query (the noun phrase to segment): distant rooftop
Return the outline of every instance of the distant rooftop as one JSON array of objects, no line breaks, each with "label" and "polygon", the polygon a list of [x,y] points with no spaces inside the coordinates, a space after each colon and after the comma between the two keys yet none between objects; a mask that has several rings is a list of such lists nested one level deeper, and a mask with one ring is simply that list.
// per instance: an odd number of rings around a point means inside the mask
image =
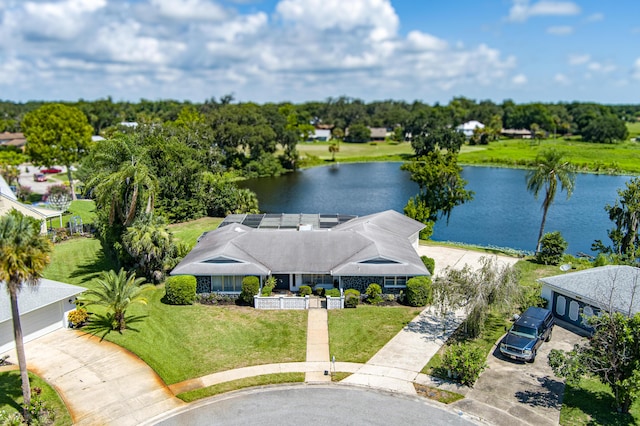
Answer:
[{"label": "distant rooftop", "polygon": [[358,217],[354,215],[330,214],[306,214],[302,213],[298,214],[278,213],[280,214],[236,214],[228,215],[218,227],[223,227],[235,223],[239,223],[252,228],[261,229],[297,229],[301,226],[311,226],[313,230],[324,229],[329,229]]}]

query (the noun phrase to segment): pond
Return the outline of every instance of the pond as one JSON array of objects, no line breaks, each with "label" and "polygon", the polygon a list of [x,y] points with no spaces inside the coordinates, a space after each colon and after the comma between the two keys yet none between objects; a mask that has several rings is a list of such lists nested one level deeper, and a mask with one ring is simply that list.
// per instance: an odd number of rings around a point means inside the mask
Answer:
[{"label": "pond", "polygon": [[[268,213],[334,213],[364,215],[390,209],[402,212],[407,200],[417,192],[418,186],[409,179],[409,173],[400,170],[401,162],[340,164],[303,170],[279,177],[248,180],[241,184],[257,193],[261,210]],[[464,167],[462,175],[468,183],[467,188],[475,192],[474,201],[454,208],[448,223],[445,217],[436,224],[432,238],[437,241],[452,241],[484,246],[508,247],[533,252],[542,216],[541,199],[536,200],[526,189],[526,170],[483,167]],[[569,244],[567,252],[574,254],[581,252],[593,254],[590,249],[594,240],[599,239],[608,244],[607,230],[613,226],[604,209],[605,205],[615,203],[618,188],[623,188],[630,176],[610,176],[578,174],[573,196],[567,201],[565,192],[559,192],[548,214],[545,232],[560,231]]]}]

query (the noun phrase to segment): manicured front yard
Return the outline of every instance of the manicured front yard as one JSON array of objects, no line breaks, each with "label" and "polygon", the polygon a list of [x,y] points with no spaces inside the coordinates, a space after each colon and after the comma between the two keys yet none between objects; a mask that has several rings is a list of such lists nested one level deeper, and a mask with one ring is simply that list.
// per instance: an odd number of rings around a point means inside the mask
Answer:
[{"label": "manicured front yard", "polygon": [[611,390],[596,379],[591,379],[583,378],[577,386],[566,385],[562,408],[560,416],[560,425],[570,426],[579,425],[635,425],[640,424],[640,399],[633,404],[629,415],[622,415],[615,412],[614,408],[614,398]]},{"label": "manicured front yard", "polygon": [[260,311],[249,307],[227,306],[208,306],[197,304],[186,306],[173,306],[162,303],[161,299],[164,295],[164,289],[161,285],[150,294],[148,306],[138,305],[131,308],[131,315],[148,314],[142,322],[131,325],[140,331],[127,330],[122,334],[111,332],[107,339],[130,350],[139,356],[158,373],[167,384],[173,384],[184,380],[231,369],[262,364],[304,361],[306,356],[307,311]]},{"label": "manicured front yard", "polygon": [[222,383],[208,387],[182,393],[176,396],[186,402],[190,402],[199,399],[249,387],[290,383],[304,382],[305,378],[305,373],[281,373],[277,374],[272,374],[256,376]]},{"label": "manicured front yard", "polygon": [[[20,374],[19,370],[8,371],[0,372],[0,412],[4,412],[8,414],[15,412],[22,412],[22,395]],[[31,373],[29,373],[32,391],[36,388],[42,388],[41,399],[46,405],[55,412],[54,424],[58,426],[72,425],[71,417],[65,405],[55,390],[39,377]]]},{"label": "manicured front yard", "polygon": [[335,356],[337,362],[350,362],[363,363],[367,361],[407,324],[421,312],[418,308],[404,307],[378,307],[366,305],[360,305],[355,309],[328,310],[330,356]]}]

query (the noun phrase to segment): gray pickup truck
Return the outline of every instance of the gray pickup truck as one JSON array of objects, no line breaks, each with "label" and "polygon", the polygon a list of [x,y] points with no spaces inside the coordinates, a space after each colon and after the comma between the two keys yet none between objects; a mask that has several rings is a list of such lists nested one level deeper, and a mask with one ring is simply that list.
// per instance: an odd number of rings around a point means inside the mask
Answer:
[{"label": "gray pickup truck", "polygon": [[507,357],[518,360],[534,363],[536,357],[537,351],[544,341],[550,341],[554,324],[554,319],[551,311],[542,308],[534,307],[530,307],[514,323],[499,345],[500,352]]}]

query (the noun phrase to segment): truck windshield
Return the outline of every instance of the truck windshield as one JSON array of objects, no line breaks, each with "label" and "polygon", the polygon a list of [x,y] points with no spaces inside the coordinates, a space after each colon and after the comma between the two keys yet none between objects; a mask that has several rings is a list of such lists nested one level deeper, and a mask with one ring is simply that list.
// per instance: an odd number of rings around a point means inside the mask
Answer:
[{"label": "truck windshield", "polygon": [[531,327],[522,326],[518,325],[514,325],[511,330],[510,332],[518,336],[529,338],[533,339],[536,338],[536,329]]}]

